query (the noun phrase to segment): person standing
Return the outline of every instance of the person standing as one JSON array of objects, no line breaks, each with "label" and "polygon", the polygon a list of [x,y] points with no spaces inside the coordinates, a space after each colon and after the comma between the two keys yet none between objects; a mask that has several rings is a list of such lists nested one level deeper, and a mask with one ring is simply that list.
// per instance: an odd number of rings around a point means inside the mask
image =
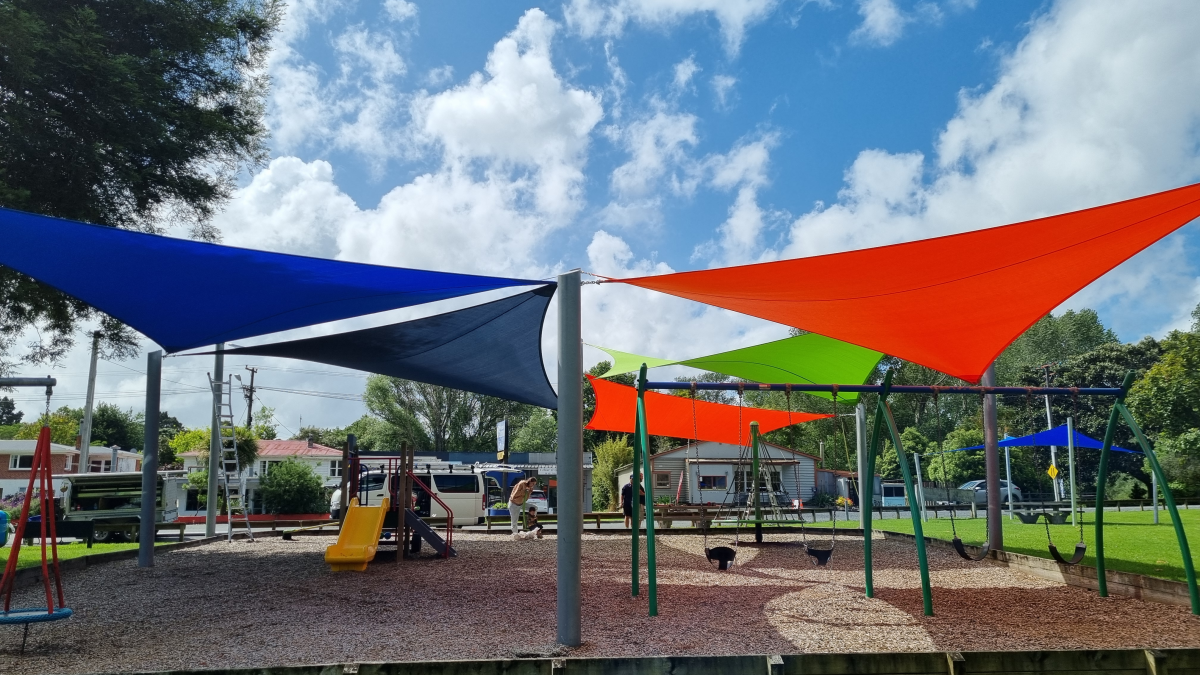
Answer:
[{"label": "person standing", "polygon": [[511,528],[514,539],[517,538],[520,531],[520,521],[523,507],[528,499],[537,483],[536,478],[529,478],[516,482],[512,487],[509,500],[508,507],[511,519]]},{"label": "person standing", "polygon": [[625,528],[630,528],[633,515],[633,492],[635,483],[639,484],[638,490],[640,499],[639,500],[642,506],[642,517],[645,518],[645,492],[644,488],[640,487],[640,475],[631,475],[629,483],[622,487],[621,494],[621,506],[624,516]]}]

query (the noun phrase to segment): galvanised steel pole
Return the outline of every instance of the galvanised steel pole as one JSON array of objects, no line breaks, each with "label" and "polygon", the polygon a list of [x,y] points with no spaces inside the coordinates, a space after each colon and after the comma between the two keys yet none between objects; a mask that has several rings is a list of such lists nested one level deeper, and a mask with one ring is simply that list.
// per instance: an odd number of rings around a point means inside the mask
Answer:
[{"label": "galvanised steel pole", "polygon": [[142,486],[139,539],[138,567],[152,567],[154,563],[154,553],[156,509],[159,497],[158,492],[158,462],[162,350],[147,353],[147,366],[145,420],[145,431],[143,447],[142,472]]},{"label": "galvanised steel pole", "polygon": [[[216,520],[219,509],[218,482],[218,473],[221,469],[221,449],[218,410],[223,382],[224,343],[218,343],[216,347],[216,353],[214,357],[214,370],[213,379],[214,385],[212,407],[212,419],[210,439],[210,453],[208,465],[208,480],[205,525],[205,537],[216,537]],[[232,529],[232,522],[228,525]]]},{"label": "galvanised steel pole", "polygon": [[[1069,476],[1071,484],[1070,491],[1072,518],[1072,528],[1077,525],[1078,512],[1077,501],[1077,494],[1075,470],[1075,465],[1074,428],[1073,417],[1067,417],[1068,437],[1068,448]],[[1157,524],[1157,509],[1155,515]]]},{"label": "galvanised steel pole", "polygon": [[[983,413],[985,444],[985,458],[987,497],[987,519],[988,540],[991,550],[1003,550],[1002,498],[999,485],[1000,476],[997,419],[996,399],[994,394],[984,394]],[[988,367],[981,380],[981,384],[988,387],[995,386],[995,371],[994,364]]]},{"label": "galvanised steel pole", "polygon": [[658,616],[655,533],[653,477],[644,400],[647,365],[642,363],[639,375],[639,385],[637,405],[637,430],[639,437],[638,445],[642,453],[643,473],[643,482],[647,500],[646,513],[648,588],[649,616]]},{"label": "galvanised steel pole", "polygon": [[94,331],[93,335],[91,356],[84,412],[84,418],[80,426],[80,461],[79,473],[87,473],[90,468],[90,448],[95,388],[95,384],[97,373],[98,347],[101,331]]},{"label": "galvanised steel pole", "polygon": [[[866,411],[865,404],[859,402],[855,410],[856,444],[856,464],[860,523],[861,527],[863,520],[863,510],[864,506],[862,484],[865,468],[865,455],[867,443],[866,418]],[[870,509],[870,504],[866,504],[866,508]]]},{"label": "galvanised steel pole", "polygon": [[583,416],[580,270],[574,270],[558,276],[558,377],[557,478],[558,505],[557,528],[557,643],[567,646],[582,645],[581,628],[581,569],[583,470]]},{"label": "galvanised steel pole", "polygon": [[753,506],[755,521],[755,539],[758,544],[763,542],[761,505],[759,489],[759,423],[753,420],[750,425],[752,452],[751,486],[747,490],[749,499],[753,499]]}]

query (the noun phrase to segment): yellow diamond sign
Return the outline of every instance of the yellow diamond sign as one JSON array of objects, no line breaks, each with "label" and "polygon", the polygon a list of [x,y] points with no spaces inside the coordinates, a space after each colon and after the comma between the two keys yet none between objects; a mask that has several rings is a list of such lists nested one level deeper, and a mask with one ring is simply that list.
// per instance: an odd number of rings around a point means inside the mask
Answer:
[{"label": "yellow diamond sign", "polygon": [[1048,475],[1053,479],[1055,479],[1059,472],[1056,466],[1052,464],[1047,471]]}]

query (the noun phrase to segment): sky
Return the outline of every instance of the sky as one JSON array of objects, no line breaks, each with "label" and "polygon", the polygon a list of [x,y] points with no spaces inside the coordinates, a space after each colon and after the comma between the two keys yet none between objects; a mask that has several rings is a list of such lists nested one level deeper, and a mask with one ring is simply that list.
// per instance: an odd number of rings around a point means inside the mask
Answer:
[{"label": "sky", "polygon": [[[709,268],[864,248],[993,226],[1109,203],[1200,181],[1200,7],[1191,0],[1132,3],[1116,0],[573,0],[544,3],[380,0],[290,0],[268,65],[271,162],[246,174],[216,223],[226,244],[387,265],[533,278],[573,269],[615,277]],[[787,327],[622,285],[584,286],[584,341],[662,358],[688,358],[785,337]],[[1091,307],[1126,341],[1185,327],[1200,297],[1199,224],[1191,223],[1080,292],[1059,309]],[[303,425],[344,426],[366,412],[360,400],[366,375],[303,362],[242,357],[227,363],[227,373],[258,365],[259,398],[274,409],[283,437]],[[192,427],[207,424],[210,357],[170,357],[164,363],[164,408]],[[144,356],[121,363],[100,362],[97,399],[142,410]],[[496,296],[450,301],[243,341],[252,344],[381,324],[447,311]],[[88,356],[84,341],[52,374],[61,379],[54,406],[83,404]],[[32,414],[45,404],[30,392],[19,392],[20,406]],[[551,330],[543,332],[546,364],[556,362]],[[587,366],[605,356],[588,347]],[[846,274],[886,274],[886,270],[846,270]]]}]

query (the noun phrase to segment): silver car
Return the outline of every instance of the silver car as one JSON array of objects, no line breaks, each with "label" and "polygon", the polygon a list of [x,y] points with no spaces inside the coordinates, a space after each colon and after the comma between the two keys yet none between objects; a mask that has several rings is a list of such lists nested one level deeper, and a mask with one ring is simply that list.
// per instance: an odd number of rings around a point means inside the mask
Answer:
[{"label": "silver car", "polygon": [[[978,505],[986,505],[988,501],[987,498],[987,491],[986,480],[974,480],[963,484],[957,489],[971,491],[973,495],[972,501]],[[999,480],[1000,488],[1001,503],[1007,503],[1009,498],[1008,482],[1004,480]],[[1014,484],[1011,489],[1013,503],[1023,501],[1023,497],[1021,489]]]}]

